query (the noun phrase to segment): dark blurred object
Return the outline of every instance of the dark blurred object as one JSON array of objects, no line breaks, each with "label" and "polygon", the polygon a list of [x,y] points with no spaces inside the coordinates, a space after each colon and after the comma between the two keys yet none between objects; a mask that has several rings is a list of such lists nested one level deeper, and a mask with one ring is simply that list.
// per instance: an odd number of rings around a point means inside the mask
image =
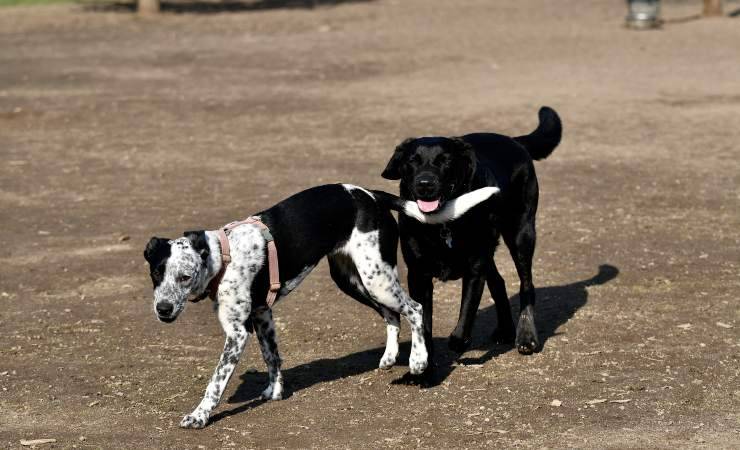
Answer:
[{"label": "dark blurred object", "polygon": [[704,0],[703,15],[706,16],[719,16],[723,15],[723,0]]},{"label": "dark blurred object", "polygon": [[628,14],[626,18],[626,25],[628,28],[639,29],[651,29],[660,27],[661,23],[659,18],[660,10],[660,0],[627,0],[628,6]]}]

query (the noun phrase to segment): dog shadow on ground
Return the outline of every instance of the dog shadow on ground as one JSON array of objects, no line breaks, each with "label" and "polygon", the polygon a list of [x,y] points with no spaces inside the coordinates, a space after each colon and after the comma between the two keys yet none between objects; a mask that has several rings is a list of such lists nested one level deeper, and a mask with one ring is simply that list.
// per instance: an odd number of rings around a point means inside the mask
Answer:
[{"label": "dog shadow on ground", "polygon": [[[346,3],[360,3],[369,2],[374,0],[241,0],[222,0],[218,1],[208,0],[160,0],[160,10],[165,13],[186,14],[205,14],[234,13],[260,11],[276,9],[310,9],[336,6]],[[104,1],[85,3],[85,10],[93,12],[126,12],[131,13],[136,12],[137,4],[136,0],[122,1]]]},{"label": "dog shadow on ground", "polygon": [[[612,265],[601,265],[596,276],[569,284],[536,289],[537,306],[536,311],[537,326],[543,349],[550,337],[557,335],[556,330],[570,319],[588,300],[588,287],[607,283],[617,277],[619,270]],[[512,345],[497,345],[490,342],[490,336],[496,325],[496,314],[494,304],[478,311],[471,350],[486,350],[485,354],[474,357],[463,357],[448,350],[446,338],[434,338],[436,367],[418,378],[407,374],[391,383],[396,384],[417,384],[423,387],[432,387],[440,384],[454,371],[457,365],[482,364],[513,349]],[[384,351],[384,346],[334,358],[321,359],[284,370],[285,388],[285,397],[317,384],[357,375],[375,370]],[[228,403],[240,403],[238,407],[213,415],[211,422],[248,410],[265,402],[258,397],[268,383],[267,372],[250,372],[240,375],[241,383],[234,394],[228,399]],[[398,361],[399,366],[406,364],[411,345],[406,341],[400,347],[400,355],[404,358]],[[519,296],[515,295],[510,299],[515,319],[519,308]]]}]

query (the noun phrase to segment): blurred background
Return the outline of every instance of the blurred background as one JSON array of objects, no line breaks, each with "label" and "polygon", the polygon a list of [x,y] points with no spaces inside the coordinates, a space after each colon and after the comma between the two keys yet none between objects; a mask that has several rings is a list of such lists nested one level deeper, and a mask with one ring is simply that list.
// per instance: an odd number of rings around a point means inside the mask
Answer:
[{"label": "blurred background", "polygon": [[[0,0],[0,312],[0,448],[18,448],[24,439],[56,439],[49,447],[203,448],[558,447],[605,448],[740,447],[740,394],[738,390],[740,201],[740,2],[689,0],[630,2],[615,0],[465,0],[145,1]],[[398,366],[389,372],[374,371],[384,343],[385,326],[375,314],[336,291],[323,262],[299,289],[275,308],[289,399],[263,405],[256,398],[267,379],[256,345],[251,343],[211,426],[200,432],[181,432],[176,424],[199,400],[222,345],[221,330],[207,301],[191,306],[169,327],[155,320],[143,247],[151,235],[175,237],[187,229],[210,229],[267,208],[292,193],[321,183],[346,182],[397,193],[397,185],[379,177],[394,147],[406,137],[488,131],[518,135],[535,128],[540,105],[555,107],[562,117],[565,137],[552,156],[536,165],[541,188],[535,273],[542,352],[529,358],[488,341],[497,320],[487,292],[481,305],[472,349],[460,357],[445,350],[459,307],[460,283],[435,284],[435,336],[441,372],[434,386],[423,388],[396,383],[406,371],[407,343]],[[496,257],[511,294],[518,292],[518,279],[504,247]]]}]

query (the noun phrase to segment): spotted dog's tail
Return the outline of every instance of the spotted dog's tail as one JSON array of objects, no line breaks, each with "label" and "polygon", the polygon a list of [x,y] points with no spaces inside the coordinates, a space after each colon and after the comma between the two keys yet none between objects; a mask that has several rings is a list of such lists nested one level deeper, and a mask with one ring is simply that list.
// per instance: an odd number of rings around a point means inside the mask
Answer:
[{"label": "spotted dog's tail", "polygon": [[441,224],[458,218],[464,214],[473,207],[489,198],[501,190],[496,187],[485,187],[464,194],[452,200],[445,202],[441,208],[431,213],[423,213],[415,202],[402,199],[394,195],[381,191],[372,191],[372,192],[379,204],[392,210],[398,211],[423,223],[430,224]]},{"label": "spotted dog's tail", "polygon": [[560,142],[562,135],[562,125],[558,114],[551,108],[544,106],[539,111],[539,125],[533,132],[527,135],[516,137],[513,139],[526,148],[533,160],[540,160],[549,156]]}]

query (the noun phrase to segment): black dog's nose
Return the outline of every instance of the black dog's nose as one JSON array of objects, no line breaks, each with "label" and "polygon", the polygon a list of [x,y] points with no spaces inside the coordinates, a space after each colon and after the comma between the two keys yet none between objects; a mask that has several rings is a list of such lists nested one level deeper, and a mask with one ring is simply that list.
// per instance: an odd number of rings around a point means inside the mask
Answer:
[{"label": "black dog's nose", "polygon": [[157,303],[156,306],[156,310],[158,314],[158,315],[168,317],[166,316],[170,316],[173,311],[174,307],[171,303],[168,303],[164,302],[162,303]]},{"label": "black dog's nose", "polygon": [[420,176],[415,180],[416,190],[419,195],[431,195],[435,193],[437,186],[436,180],[430,176]]}]

